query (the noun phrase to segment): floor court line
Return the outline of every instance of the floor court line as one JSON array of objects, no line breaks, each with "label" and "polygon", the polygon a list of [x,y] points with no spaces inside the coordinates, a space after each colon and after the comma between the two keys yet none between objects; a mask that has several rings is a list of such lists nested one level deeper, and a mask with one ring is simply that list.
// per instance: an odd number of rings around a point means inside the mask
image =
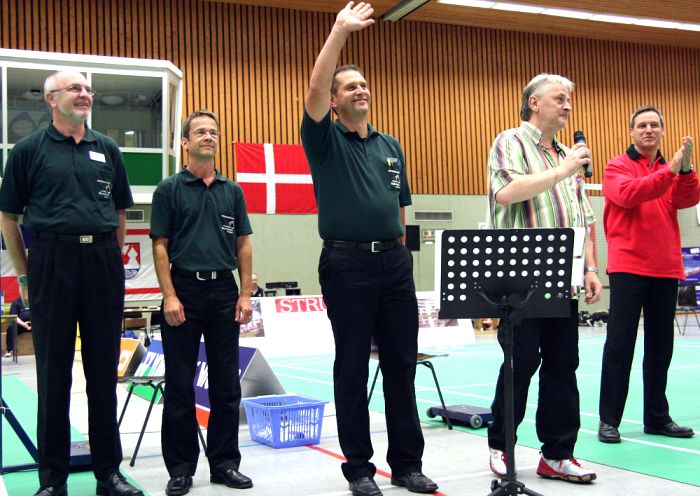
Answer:
[{"label": "floor court line", "polygon": [[[633,443],[655,447],[679,452],[687,453],[695,455],[700,455],[700,450],[685,448],[659,443],[638,439],[623,437],[621,437],[622,440]],[[586,429],[580,429],[579,432],[593,435],[597,436],[597,431],[590,430]]]},{"label": "floor court line", "polygon": [[[333,451],[320,447],[316,445],[309,445],[306,447],[313,450],[328,456],[335,458],[344,462],[348,460],[342,455]],[[391,473],[378,469],[376,469],[376,474],[386,478],[391,479]],[[390,485],[379,485],[380,489],[390,489],[396,486]],[[436,496],[448,496],[445,494],[438,491],[431,493]],[[339,494],[346,495],[348,492],[344,492],[340,493],[323,493],[326,494]]]},{"label": "floor court line", "polygon": [[318,379],[312,379],[307,377],[290,374],[282,373],[278,373],[275,375],[282,377],[297,379],[302,380],[307,382],[311,382],[320,384],[329,385],[333,385],[333,381],[326,381]]}]

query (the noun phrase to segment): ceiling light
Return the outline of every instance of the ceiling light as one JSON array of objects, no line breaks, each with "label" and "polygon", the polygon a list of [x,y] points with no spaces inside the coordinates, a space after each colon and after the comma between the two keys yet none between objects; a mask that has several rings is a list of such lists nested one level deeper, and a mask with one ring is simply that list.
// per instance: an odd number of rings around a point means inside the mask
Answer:
[{"label": "ceiling light", "polygon": [[37,101],[42,99],[43,98],[42,91],[38,89],[32,89],[25,91],[22,95],[24,99],[29,100]]},{"label": "ceiling light", "polygon": [[382,16],[382,20],[396,22],[408,15],[429,1],[430,0],[404,0],[388,11]]},{"label": "ceiling light", "polygon": [[121,96],[117,95],[105,95],[101,97],[101,102],[109,106],[119,105],[123,103],[125,99]]},{"label": "ceiling light", "polygon": [[606,14],[595,14],[589,19],[594,21],[611,23],[628,24],[632,25],[636,23],[637,19],[632,17],[614,15]]},{"label": "ceiling light", "polygon": [[682,24],[678,22],[660,20],[656,19],[651,19],[644,18],[640,19],[637,19],[636,24],[642,26],[670,29],[677,29],[681,28]]},{"label": "ceiling light", "polygon": [[563,17],[578,19],[587,19],[591,18],[593,14],[590,12],[580,11],[576,10],[562,9],[547,8],[541,13],[543,14],[552,16]]},{"label": "ceiling light", "polygon": [[496,2],[492,1],[482,0],[438,0],[438,3],[448,4],[468,7],[483,8],[491,8]]},{"label": "ceiling light", "polygon": [[538,14],[542,13],[546,9],[543,7],[528,5],[511,3],[503,2],[495,2],[491,8],[497,10],[502,10],[516,12]]},{"label": "ceiling light", "polygon": [[560,17],[621,24],[634,25],[653,28],[672,29],[700,32],[700,24],[684,23],[658,19],[640,18],[602,13],[598,13],[569,9],[549,8],[532,4],[526,4],[480,0],[437,0],[437,3],[469,7],[500,10],[524,13],[541,14]]}]

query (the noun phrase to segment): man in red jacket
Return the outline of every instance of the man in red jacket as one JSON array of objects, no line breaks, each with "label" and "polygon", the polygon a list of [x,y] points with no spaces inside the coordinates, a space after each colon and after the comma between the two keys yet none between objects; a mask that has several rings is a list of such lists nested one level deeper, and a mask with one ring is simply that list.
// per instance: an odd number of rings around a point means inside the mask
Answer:
[{"label": "man in red jacket", "polygon": [[668,163],[660,153],[659,144],[664,133],[664,119],[660,111],[652,106],[643,106],[633,112],[630,122],[630,132],[633,143],[625,153],[610,160],[606,168],[602,187],[605,198],[604,226],[608,247],[608,272],[611,294],[609,319],[603,357],[599,410],[600,420],[598,439],[606,443],[619,443],[621,439],[618,429],[625,406],[640,314],[644,310],[644,433],[686,438],[694,436],[692,428],[679,426],[671,420],[666,394],[667,374],[673,351],[673,324],[679,280],[684,278],[679,225],[676,211],[697,205],[700,198],[698,178],[691,162],[693,142],[691,137],[683,138],[682,146]]}]

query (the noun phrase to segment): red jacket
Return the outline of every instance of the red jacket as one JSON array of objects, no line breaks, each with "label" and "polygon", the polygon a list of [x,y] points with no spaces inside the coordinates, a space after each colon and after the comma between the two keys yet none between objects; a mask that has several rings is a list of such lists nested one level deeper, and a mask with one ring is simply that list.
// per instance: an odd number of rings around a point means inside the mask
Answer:
[{"label": "red jacket", "polygon": [[677,214],[677,210],[695,206],[700,200],[700,185],[696,171],[685,175],[672,173],[660,151],[652,165],[645,156],[638,153],[634,146],[630,146],[626,153],[613,158],[606,166],[602,188],[605,197],[604,218],[604,228],[608,246],[608,258],[607,273],[623,272],[646,276],[685,279]]}]

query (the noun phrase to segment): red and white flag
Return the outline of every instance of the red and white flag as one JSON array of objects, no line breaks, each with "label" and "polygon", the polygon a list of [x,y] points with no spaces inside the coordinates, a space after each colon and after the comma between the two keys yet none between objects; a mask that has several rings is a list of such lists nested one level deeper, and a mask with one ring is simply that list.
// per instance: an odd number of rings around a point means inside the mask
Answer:
[{"label": "red and white flag", "polygon": [[287,214],[315,214],[317,210],[310,170],[302,146],[298,145],[242,143],[238,142],[234,145],[237,162],[236,180],[243,190],[246,200],[248,213]]}]

